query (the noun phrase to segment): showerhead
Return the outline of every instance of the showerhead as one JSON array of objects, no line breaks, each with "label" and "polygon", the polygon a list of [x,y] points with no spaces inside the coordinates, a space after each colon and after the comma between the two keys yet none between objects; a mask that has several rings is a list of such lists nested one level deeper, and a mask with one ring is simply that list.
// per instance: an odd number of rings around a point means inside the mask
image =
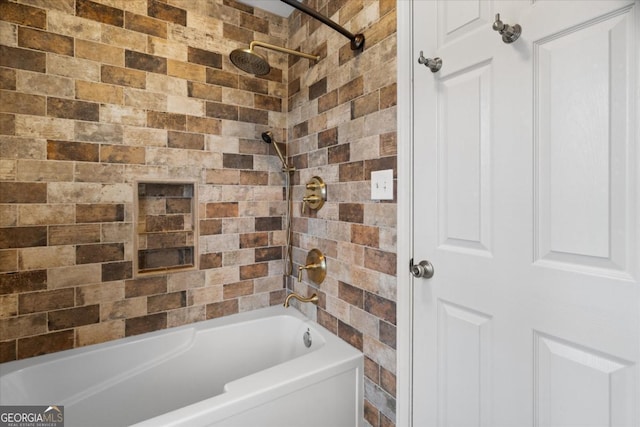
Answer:
[{"label": "showerhead", "polygon": [[269,144],[273,143],[272,142],[273,135],[271,131],[267,131],[262,133],[262,138],[265,143]]},{"label": "showerhead", "polygon": [[282,153],[279,148],[277,143],[273,140],[273,133],[270,131],[264,131],[261,135],[264,142],[268,144],[272,144],[275,149],[277,154],[281,161],[283,166],[283,171],[290,172],[294,172],[296,168],[288,166]]},{"label": "showerhead", "polygon": [[235,66],[248,73],[258,75],[268,75],[271,69],[269,64],[265,58],[254,51],[254,46],[258,46],[276,51],[306,58],[317,62],[321,58],[317,55],[312,55],[267,43],[253,40],[250,44],[248,49],[235,49],[230,54],[230,59]]},{"label": "showerhead", "polygon": [[235,66],[248,73],[258,75],[264,75],[269,74],[271,67],[265,58],[253,51],[253,48],[247,49],[235,49],[230,54],[230,59]]}]

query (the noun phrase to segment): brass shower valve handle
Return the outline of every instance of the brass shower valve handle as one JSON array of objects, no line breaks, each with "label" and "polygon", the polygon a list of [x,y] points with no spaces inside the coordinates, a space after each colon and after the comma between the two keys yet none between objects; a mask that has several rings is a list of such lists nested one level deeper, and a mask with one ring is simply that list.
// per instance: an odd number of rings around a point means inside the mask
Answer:
[{"label": "brass shower valve handle", "polygon": [[314,180],[312,180],[306,184],[306,189],[311,190],[321,189],[324,188],[325,183],[318,182]]},{"label": "brass shower valve handle", "polygon": [[317,196],[313,195],[309,196],[307,196],[303,197],[302,212],[304,212],[305,211],[307,206],[308,206],[314,209],[316,209],[312,206],[318,204],[318,202],[323,202],[321,198]]},{"label": "brass shower valve handle", "polygon": [[307,265],[298,267],[298,282],[301,282],[302,280],[302,272],[305,270],[309,269],[313,269],[321,267],[321,264],[311,264]]},{"label": "brass shower valve handle", "polygon": [[309,251],[306,260],[305,265],[298,267],[298,282],[302,282],[302,271],[307,270],[307,274],[310,281],[318,285],[321,284],[326,276],[327,267],[326,262],[326,258],[320,250],[314,248]]},{"label": "brass shower valve handle", "polygon": [[327,197],[326,186],[323,180],[319,176],[314,176],[306,185],[306,194],[302,199],[303,203],[302,208],[302,212],[304,212],[307,206],[311,209],[318,210],[322,207]]}]

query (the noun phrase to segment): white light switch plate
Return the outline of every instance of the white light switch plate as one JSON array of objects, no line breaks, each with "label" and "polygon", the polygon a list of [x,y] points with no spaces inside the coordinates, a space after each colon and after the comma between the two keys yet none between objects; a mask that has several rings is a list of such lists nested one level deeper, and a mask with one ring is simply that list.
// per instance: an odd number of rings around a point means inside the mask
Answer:
[{"label": "white light switch plate", "polygon": [[371,200],[393,200],[394,189],[393,174],[393,169],[388,170],[372,171],[371,174]]}]

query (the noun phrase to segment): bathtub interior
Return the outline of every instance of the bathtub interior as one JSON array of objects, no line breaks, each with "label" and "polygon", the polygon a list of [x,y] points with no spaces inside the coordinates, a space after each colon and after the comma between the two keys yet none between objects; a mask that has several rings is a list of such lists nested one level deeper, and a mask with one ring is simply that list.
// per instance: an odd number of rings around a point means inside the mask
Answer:
[{"label": "bathtub interior", "polygon": [[[187,406],[223,393],[225,384],[286,362],[322,348],[325,343],[322,333],[312,333],[314,340],[310,348],[305,347],[302,338],[304,332],[314,326],[295,317],[280,315],[208,328],[202,324],[125,339],[116,344],[110,343],[77,350],[69,357],[55,355],[41,363],[3,375],[0,386],[0,403],[5,404],[64,404],[68,420],[73,424],[73,419],[100,422],[96,417],[105,416],[108,423],[130,424]],[[118,408],[129,408],[135,402],[135,413],[119,412]]]}]

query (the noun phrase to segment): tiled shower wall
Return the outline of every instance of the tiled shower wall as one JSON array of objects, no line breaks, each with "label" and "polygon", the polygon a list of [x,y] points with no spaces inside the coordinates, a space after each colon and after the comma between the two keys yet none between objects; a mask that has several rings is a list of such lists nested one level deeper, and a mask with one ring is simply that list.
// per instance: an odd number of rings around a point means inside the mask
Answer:
[{"label": "tiled shower wall", "polygon": [[[270,58],[275,69],[263,79],[240,72],[229,62],[227,53],[256,39],[284,45],[289,34],[285,19],[226,0],[96,0],[0,0],[0,361],[8,361],[124,337],[278,303],[283,300],[283,178],[278,159],[260,139],[260,132],[270,129],[282,139],[286,125],[287,59],[281,54]],[[136,182],[194,182],[199,196],[196,216],[200,251],[198,270],[136,277],[133,268],[135,228],[133,214]]]},{"label": "tiled shower wall", "polygon": [[[396,343],[396,201],[377,202],[370,199],[371,171],[389,169],[396,170],[396,0],[309,0],[306,4],[355,33],[365,33],[365,51],[356,54],[350,49],[349,40],[339,33],[296,11],[289,19],[289,47],[321,55],[322,59],[309,68],[307,60],[290,59],[288,101],[288,140],[293,163],[300,171],[296,173],[294,229],[294,259],[296,266],[303,265],[309,249],[318,248],[327,256],[327,277],[317,289],[306,280],[293,288],[306,295],[317,291],[321,299],[316,313],[318,322],[365,353],[365,418],[372,426],[386,426],[395,424]],[[305,183],[316,174],[327,183],[327,203],[318,211],[300,211]]]},{"label": "tiled shower wall", "polygon": [[[317,246],[328,256],[328,276],[317,290],[305,280],[292,286],[302,294],[318,291],[321,298],[317,312],[310,306],[300,307],[320,323],[365,353],[365,419],[375,427],[395,424],[396,315],[395,295],[396,203],[369,201],[371,171],[396,168],[396,27],[395,0],[310,0],[305,3],[354,32],[364,32],[367,39],[363,53],[353,54],[345,37],[297,11],[286,19],[227,0],[0,0],[0,343],[0,362],[86,345],[282,302],[284,179],[277,159],[260,140],[260,133],[271,129],[278,141],[289,141],[289,151],[298,170],[294,176],[294,262],[303,265],[308,250]],[[198,188],[198,242],[201,252],[198,270],[133,278],[134,188],[137,181],[194,182]],[[319,63],[262,50],[274,69],[262,79],[238,71],[228,60],[228,52],[255,39],[319,54]],[[305,183],[316,174],[328,184],[328,200],[320,212],[300,212]]]}]

